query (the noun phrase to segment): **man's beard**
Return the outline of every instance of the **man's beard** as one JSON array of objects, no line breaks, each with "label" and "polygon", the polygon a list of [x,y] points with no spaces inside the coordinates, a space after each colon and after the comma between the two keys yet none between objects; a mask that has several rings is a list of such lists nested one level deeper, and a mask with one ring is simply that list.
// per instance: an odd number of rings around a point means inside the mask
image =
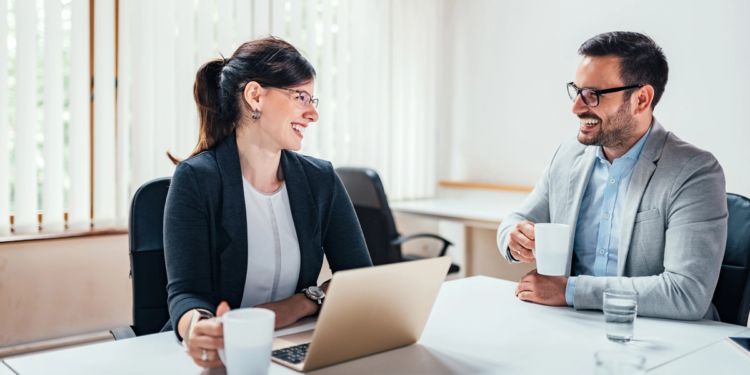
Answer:
[{"label": "man's beard", "polygon": [[635,134],[637,125],[633,116],[628,112],[629,106],[629,101],[625,101],[611,118],[608,125],[605,129],[603,122],[598,116],[593,115],[585,116],[587,115],[579,116],[581,118],[592,118],[599,119],[599,132],[592,138],[582,138],[580,132],[578,139],[580,143],[589,146],[602,146],[607,148],[616,149],[622,148]]}]

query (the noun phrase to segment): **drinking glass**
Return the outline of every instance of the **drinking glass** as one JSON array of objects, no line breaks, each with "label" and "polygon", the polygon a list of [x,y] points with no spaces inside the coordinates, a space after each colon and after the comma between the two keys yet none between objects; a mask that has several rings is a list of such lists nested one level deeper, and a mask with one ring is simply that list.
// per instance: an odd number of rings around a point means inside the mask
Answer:
[{"label": "drinking glass", "polygon": [[631,290],[626,290],[606,289],[603,295],[603,310],[605,318],[605,326],[607,338],[612,341],[617,342],[628,342],[632,340],[634,336],[634,326],[637,314],[637,301],[638,293]]},{"label": "drinking glass", "polygon": [[595,353],[595,360],[596,364],[595,373],[597,375],[645,375],[645,359],[643,356],[621,351],[610,351],[608,350]]}]

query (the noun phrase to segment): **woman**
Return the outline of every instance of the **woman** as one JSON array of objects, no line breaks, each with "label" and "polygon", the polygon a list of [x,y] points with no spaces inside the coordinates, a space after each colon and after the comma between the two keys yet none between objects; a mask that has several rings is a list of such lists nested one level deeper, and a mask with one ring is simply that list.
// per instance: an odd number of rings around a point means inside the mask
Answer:
[{"label": "woman", "polygon": [[275,311],[277,328],[288,326],[303,317],[317,313],[326,284],[321,291],[315,288],[325,253],[333,272],[372,265],[357,218],[347,194],[329,162],[297,154],[288,150],[299,150],[307,125],[318,120],[317,99],[313,98],[315,69],[293,46],[279,39],[270,37],[245,43],[228,59],[218,59],[207,62],[197,71],[194,92],[200,120],[198,145],[189,158],[178,163],[170,187],[165,208],[164,241],[168,281],[168,302],[171,319],[165,330],[175,327],[178,338],[183,339],[189,354],[199,366],[208,367],[221,366],[216,350],[223,347],[223,332],[213,313],[220,315],[230,308],[261,307]]}]

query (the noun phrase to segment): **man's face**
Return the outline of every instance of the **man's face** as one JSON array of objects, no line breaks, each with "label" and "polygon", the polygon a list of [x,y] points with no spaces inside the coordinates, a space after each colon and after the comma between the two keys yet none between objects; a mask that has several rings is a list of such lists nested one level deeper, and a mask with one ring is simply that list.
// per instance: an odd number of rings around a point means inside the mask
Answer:
[{"label": "man's face", "polygon": [[[579,142],[585,145],[593,145],[616,149],[623,147],[635,134],[637,125],[631,107],[630,101],[623,101],[624,91],[599,95],[599,105],[595,107],[588,107],[583,101],[580,95],[575,99],[572,111],[580,120],[578,138]],[[618,57],[594,57],[584,56],[577,68],[574,84],[579,88],[590,88],[602,90],[625,86],[620,77],[620,62]]]}]

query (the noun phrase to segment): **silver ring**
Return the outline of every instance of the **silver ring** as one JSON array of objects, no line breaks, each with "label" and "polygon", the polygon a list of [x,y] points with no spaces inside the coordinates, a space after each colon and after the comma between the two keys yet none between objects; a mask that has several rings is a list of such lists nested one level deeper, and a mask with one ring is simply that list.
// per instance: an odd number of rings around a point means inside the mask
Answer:
[{"label": "silver ring", "polygon": [[204,349],[202,355],[201,360],[205,362],[208,360],[208,355],[207,350]]},{"label": "silver ring", "polygon": [[521,249],[518,249],[517,252],[520,256],[521,253]]}]

